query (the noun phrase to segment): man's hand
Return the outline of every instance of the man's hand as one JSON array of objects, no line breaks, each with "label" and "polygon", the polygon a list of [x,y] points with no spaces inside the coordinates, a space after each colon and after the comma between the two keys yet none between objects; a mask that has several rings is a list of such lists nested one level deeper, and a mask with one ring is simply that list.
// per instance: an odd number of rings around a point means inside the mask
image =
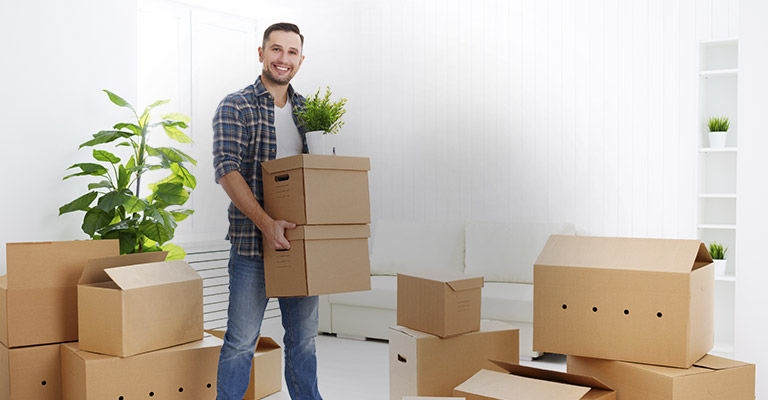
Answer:
[{"label": "man's hand", "polygon": [[295,229],[296,224],[281,220],[273,220],[268,229],[262,229],[262,235],[263,243],[276,250],[286,250],[290,249],[290,242],[285,237],[285,231],[289,229]]}]

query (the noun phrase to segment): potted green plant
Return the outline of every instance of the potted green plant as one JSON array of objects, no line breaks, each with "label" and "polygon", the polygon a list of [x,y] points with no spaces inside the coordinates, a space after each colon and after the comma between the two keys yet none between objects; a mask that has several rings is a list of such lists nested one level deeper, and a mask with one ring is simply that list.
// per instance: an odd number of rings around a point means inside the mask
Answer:
[{"label": "potted green plant", "polygon": [[298,107],[295,112],[299,126],[305,131],[310,153],[329,154],[335,154],[335,147],[332,140],[327,135],[336,135],[344,124],[342,117],[346,112],[345,106],[347,101],[346,97],[335,100],[331,100],[331,91],[330,87],[326,87],[325,93],[321,94],[319,88],[314,94],[307,97],[302,107]]},{"label": "potted green plant", "polygon": [[[196,160],[180,150],[170,147],[154,147],[149,144],[150,132],[161,126],[168,137],[179,143],[191,143],[192,139],[182,131],[188,127],[189,118],[183,114],[173,113],[164,115],[155,123],[152,113],[156,107],[166,104],[168,100],[157,101],[148,106],[139,114],[135,108],[123,98],[105,89],[111,103],[132,111],[132,119],[127,122],[118,122],[109,130],[99,131],[89,140],[79,145],[79,149],[92,148],[91,161],[73,164],[67,169],[76,171],[66,176],[64,180],[80,176],[95,178],[88,186],[88,192],[59,208],[59,215],[77,211],[85,212],[81,229],[93,239],[119,239],[121,254],[162,250],[169,252],[168,259],[180,259],[186,255],[181,247],[170,243],[178,223],[193,213],[191,209],[182,208],[196,185],[196,179],[185,164],[196,164]],[[148,184],[141,179],[150,171],[166,175],[158,180]],[[148,189],[148,194],[143,198],[141,190]]]},{"label": "potted green plant", "polygon": [[721,276],[725,275],[726,263],[725,255],[726,255],[728,248],[717,242],[711,242],[709,245],[709,251],[710,255],[713,259],[713,261],[715,268],[715,276]]},{"label": "potted green plant", "polygon": [[725,117],[712,117],[708,119],[709,138],[710,148],[721,148],[725,147],[726,138],[727,132],[730,126],[729,118]]}]

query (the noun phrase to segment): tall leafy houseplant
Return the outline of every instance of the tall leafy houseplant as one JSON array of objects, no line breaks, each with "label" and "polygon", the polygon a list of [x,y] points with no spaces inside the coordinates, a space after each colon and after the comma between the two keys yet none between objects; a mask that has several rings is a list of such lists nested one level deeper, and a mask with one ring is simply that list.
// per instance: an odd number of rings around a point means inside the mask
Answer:
[{"label": "tall leafy houseplant", "polygon": [[[162,127],[168,137],[179,143],[191,143],[192,139],[181,130],[188,127],[189,117],[176,113],[163,115],[157,122],[153,122],[152,113],[156,107],[166,104],[170,100],[159,100],[146,107],[141,114],[126,100],[112,92],[104,90],[112,104],[131,110],[134,118],[128,122],[119,122],[110,130],[99,131],[89,140],[81,144],[79,148],[91,148],[93,161],[74,164],[67,169],[77,171],[65,176],[64,180],[80,176],[92,177],[96,180],[88,184],[88,192],[59,208],[59,215],[77,211],[85,211],[81,229],[93,239],[119,239],[121,254],[164,250],[169,252],[168,259],[183,258],[185,254],[182,248],[168,242],[173,238],[177,224],[193,213],[191,209],[182,208],[196,185],[196,177],[186,168],[185,163],[196,165],[196,160],[178,149],[171,147],[152,147],[148,140],[153,128]],[[149,184],[141,180],[147,171],[159,171],[168,173],[164,178]],[[122,157],[104,148],[108,144],[114,150],[122,150]],[[149,189],[148,195],[142,198],[140,193],[144,187]]]}]

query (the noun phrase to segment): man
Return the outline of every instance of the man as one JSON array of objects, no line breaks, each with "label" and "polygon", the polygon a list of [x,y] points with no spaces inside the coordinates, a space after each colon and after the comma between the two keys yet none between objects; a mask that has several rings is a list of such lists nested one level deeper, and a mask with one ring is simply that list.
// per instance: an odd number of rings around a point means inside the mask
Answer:
[{"label": "man", "polygon": [[[290,244],[285,237],[285,230],[294,228],[296,224],[271,218],[263,209],[261,162],[307,152],[305,133],[298,128],[292,109],[303,105],[304,98],[294,91],[290,83],[303,62],[303,36],[296,25],[280,22],[267,28],[258,51],[263,70],[254,84],[225,97],[219,105],[213,120],[214,140],[213,149],[216,178],[231,200],[228,213],[230,225],[227,237],[231,243],[229,270],[229,286],[230,290],[227,328],[219,361],[217,387],[217,400],[241,400],[249,383],[251,362],[268,299],[265,294],[263,253],[262,245],[278,249],[288,249]],[[285,379],[291,398],[295,400],[321,400],[317,383],[317,367],[315,351],[315,339],[318,328],[318,297],[279,298],[285,337]]]}]

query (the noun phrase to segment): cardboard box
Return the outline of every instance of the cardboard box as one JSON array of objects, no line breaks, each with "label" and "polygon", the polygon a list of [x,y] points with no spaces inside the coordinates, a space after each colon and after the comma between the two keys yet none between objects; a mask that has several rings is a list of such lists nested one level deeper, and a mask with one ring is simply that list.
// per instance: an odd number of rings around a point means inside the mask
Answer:
[{"label": "cardboard box", "polygon": [[467,400],[511,400],[516,399],[541,400],[614,400],[618,397],[615,391],[601,382],[591,377],[504,363],[496,363],[504,368],[504,372],[482,370],[455,388],[454,395],[465,396]]},{"label": "cardboard box", "polygon": [[472,276],[444,271],[434,271],[424,275],[406,274],[397,274],[397,324],[441,337],[448,337],[479,330],[480,326],[481,296],[481,291],[484,284],[483,276]]},{"label": "cardboard box", "polygon": [[367,225],[319,225],[317,226],[299,226],[286,232],[286,237],[291,243],[291,249],[277,251],[270,248],[264,248],[266,292],[267,297],[283,297],[304,296],[370,290],[370,261],[368,247],[368,240],[371,228]]},{"label": "cardboard box", "polygon": [[499,321],[491,321],[483,320],[479,331],[446,338],[442,338],[419,331],[400,326],[391,327],[389,331],[390,400],[401,400],[403,396],[433,396],[452,397],[453,388],[470,377],[482,368],[503,371],[500,367],[489,360],[494,359],[516,364],[519,360],[519,330]]},{"label": "cardboard box", "polygon": [[367,224],[371,221],[368,176],[371,161],[367,158],[339,156],[302,154],[261,163],[263,178],[264,204],[265,210],[272,218],[289,221],[301,225]]},{"label": "cardboard box", "polygon": [[698,240],[650,239],[569,236],[554,235],[550,237],[534,265],[534,330],[533,349],[537,351],[687,368],[712,349],[714,333],[714,278],[712,260],[703,243]]},{"label": "cardboard box", "polygon": [[445,397],[423,396],[405,396],[401,399],[404,400],[467,400],[463,397]]},{"label": "cardboard box", "polygon": [[74,341],[78,340],[77,317],[77,282],[88,258],[119,255],[119,244],[117,240],[89,240],[84,241],[38,242],[6,243],[7,275],[0,277],[0,342],[9,348]]},{"label": "cardboard box", "polygon": [[185,261],[177,260],[165,262],[156,262],[165,259],[166,254],[158,252],[149,252],[90,260],[84,269],[78,288],[79,346],[82,350],[116,356],[125,357],[198,340],[203,337],[203,307],[202,278]]},{"label": "cardboard box", "polygon": [[63,400],[141,399],[181,399],[212,400],[216,398],[216,383],[218,359],[222,342],[219,338],[207,334],[203,339],[186,344],[125,358],[116,357],[88,352],[80,350],[77,343],[63,344],[61,348],[62,382]]},{"label": "cardboard box", "polygon": [[593,376],[614,388],[621,400],[713,400],[717,399],[740,400],[755,400],[755,365],[710,355],[706,355],[687,369],[676,368],[573,356],[567,356],[567,368],[569,372]]},{"label": "cardboard box", "polygon": [[[282,391],[282,351],[280,345],[271,338],[262,336],[259,337],[252,362],[251,376],[248,388],[243,400],[258,400],[278,392]],[[221,330],[211,330],[207,332],[219,338],[223,339],[225,331]]]},{"label": "cardboard box", "polygon": [[49,344],[49,345],[33,346],[10,349],[4,345],[0,345],[0,400],[24,399],[47,400],[61,400],[61,377],[60,344]]}]

